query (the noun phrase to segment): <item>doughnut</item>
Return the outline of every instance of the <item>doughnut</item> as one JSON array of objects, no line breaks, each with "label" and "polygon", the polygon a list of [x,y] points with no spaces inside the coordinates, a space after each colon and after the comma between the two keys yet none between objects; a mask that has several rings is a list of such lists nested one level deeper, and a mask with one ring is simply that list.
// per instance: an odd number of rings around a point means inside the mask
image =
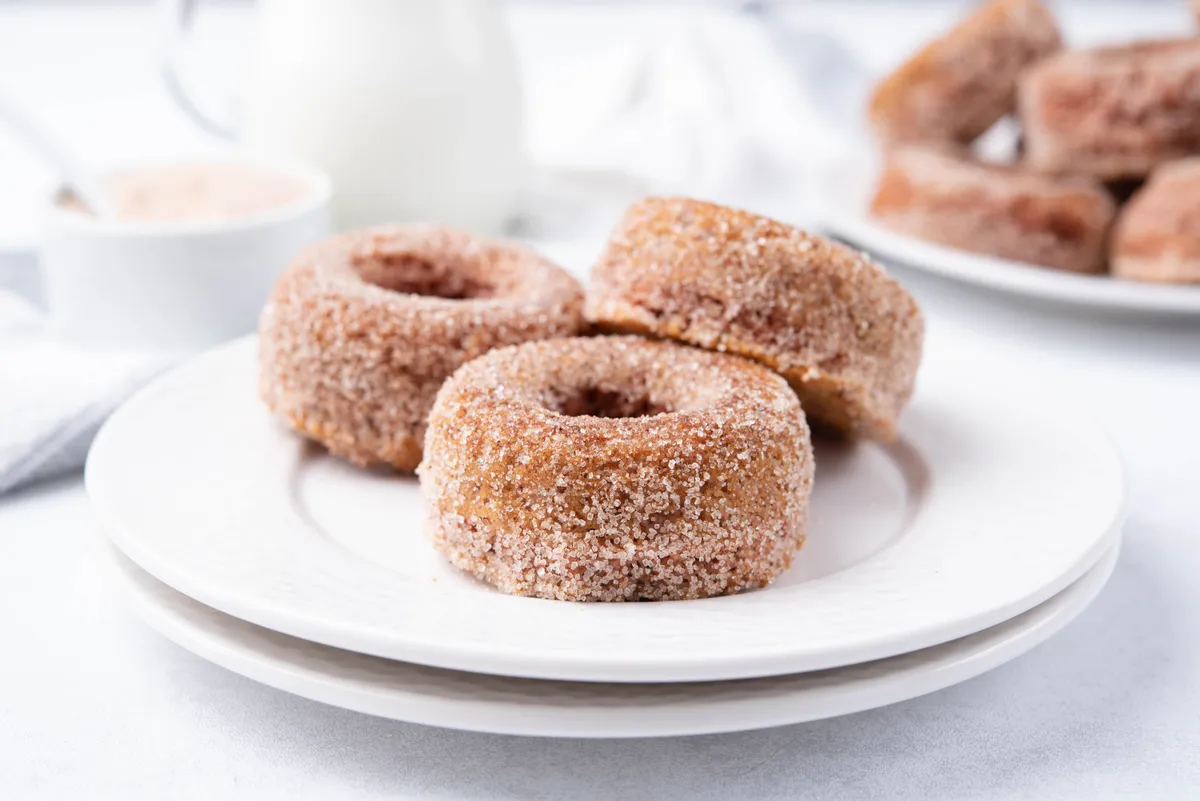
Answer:
[{"label": "doughnut", "polygon": [[878,266],[857,251],[761,216],[700,201],[677,198],[647,198],[629,208],[593,269],[588,290],[587,314],[601,331],[661,337],[754,359],[784,375],[798,395],[810,422],[853,437],[889,440],[895,437],[896,418],[911,395],[922,349],[923,319],[913,298]]},{"label": "doughnut", "polygon": [[1106,180],[1144,177],[1157,163],[1200,152],[1200,38],[1142,42],[1130,45],[1064,52],[1033,66],[1020,80],[1018,105],[1026,139],[1025,159],[1031,168],[1046,172],[1080,173]]},{"label": "doughnut", "polygon": [[963,250],[1079,273],[1096,273],[1104,270],[1107,235],[1115,213],[1115,203],[1102,185],[1086,177],[1061,177],[1041,175],[1014,166],[982,163],[963,156],[930,148],[906,147],[889,152],[870,209],[872,216],[890,230]]},{"label": "doughnut", "polygon": [[884,144],[919,141],[971,142],[1014,109],[1018,74],[1027,66],[1061,48],[1061,37],[1053,16],[1039,0],[991,0],[979,6],[942,37],[929,43],[876,86],[869,104],[869,118],[876,135]]},{"label": "doughnut", "polygon": [[1200,283],[1200,158],[1195,157],[1162,165],[1154,170],[1146,184],[1121,211],[1114,230],[1112,254],[1112,272],[1117,277],[1141,281],[1173,283]]},{"label": "doughnut", "polygon": [[531,251],[511,243],[476,238],[464,232],[441,226],[383,226],[341,234],[307,248],[285,269],[271,293],[260,320],[260,395],[268,407],[289,425],[327,447],[330,452],[361,466],[388,465],[403,471],[412,471],[420,460],[426,418],[440,384],[460,365],[498,346],[577,333],[583,329],[582,289],[566,272]]},{"label": "doughnut", "polygon": [[638,337],[594,337],[551,340],[498,349],[462,367],[443,386],[432,409],[419,478],[430,509],[430,530],[437,548],[457,567],[510,594],[574,601],[680,600],[701,598],[765,586],[787,568],[804,540],[814,465],[808,427],[796,396],[776,373],[743,359]]}]

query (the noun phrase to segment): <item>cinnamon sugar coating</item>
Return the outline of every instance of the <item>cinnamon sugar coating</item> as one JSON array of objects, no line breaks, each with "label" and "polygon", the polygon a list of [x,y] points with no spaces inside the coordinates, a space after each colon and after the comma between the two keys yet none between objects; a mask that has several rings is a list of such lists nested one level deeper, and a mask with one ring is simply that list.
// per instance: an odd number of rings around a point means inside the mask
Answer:
[{"label": "cinnamon sugar coating", "polygon": [[971,142],[1001,118],[1014,110],[1017,80],[1022,69],[1062,47],[1061,37],[1053,16],[1039,0],[991,0],[980,5],[943,36],[931,42],[878,84],[870,101],[869,116],[877,136],[885,143],[922,141]]},{"label": "cinnamon sugar coating", "polygon": [[276,415],[335,454],[363,466],[386,464],[412,471],[420,460],[427,415],[441,383],[460,365],[498,346],[577,333],[583,328],[581,287],[564,270],[517,244],[476,238],[464,232],[440,226],[382,226],[343,234],[306,248],[281,275],[260,318],[260,396]]},{"label": "cinnamon sugar coating", "polygon": [[1149,180],[1121,211],[1114,233],[1112,255],[1112,269],[1115,276],[1133,280],[1168,283],[1200,283],[1200,156],[1161,165],[1151,175]]},{"label": "cinnamon sugar coating", "polygon": [[1032,168],[1043,171],[1086,174],[1107,180],[1143,177],[1158,163],[1200,152],[1200,38],[1185,38],[1142,42],[1129,45],[1065,52],[1038,64],[1022,76],[1019,89],[1019,109],[1025,132],[1025,159]]},{"label": "cinnamon sugar coating", "polygon": [[879,266],[857,251],[761,216],[700,201],[676,198],[648,198],[633,205],[621,220],[592,272],[587,299],[587,316],[604,330],[663,337],[751,358],[781,373],[795,389],[810,420],[851,436],[889,440],[895,436],[896,418],[912,394],[923,342],[923,319],[915,300]]},{"label": "cinnamon sugar coating", "polygon": [[986,164],[961,156],[928,148],[906,147],[889,152],[871,207],[871,214],[891,230],[964,250],[1075,272],[1096,273],[1105,269],[1105,249],[1109,229],[1115,214],[1115,204],[1104,186],[1085,177],[1060,177],[1036,174],[1017,167]]},{"label": "cinnamon sugar coating", "polygon": [[780,376],[740,358],[637,337],[597,337],[550,340],[496,350],[463,366],[442,387],[430,416],[423,461],[417,471],[430,508],[430,528],[437,547],[454,564],[508,593],[564,600],[607,601],[695,599],[764,586],[786,569],[804,540],[814,464],[808,428],[797,399]]}]

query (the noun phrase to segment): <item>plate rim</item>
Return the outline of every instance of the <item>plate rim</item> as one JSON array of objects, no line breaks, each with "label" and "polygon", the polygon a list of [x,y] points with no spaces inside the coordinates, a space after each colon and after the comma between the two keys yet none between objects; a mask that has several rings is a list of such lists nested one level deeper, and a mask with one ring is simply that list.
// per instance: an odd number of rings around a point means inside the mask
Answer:
[{"label": "plate rim", "polygon": [[[1105,276],[1078,275],[1028,263],[966,251],[922,240],[890,230],[876,223],[860,208],[861,202],[848,197],[846,193],[864,190],[878,161],[875,157],[865,159],[860,152],[857,159],[847,154],[816,171],[814,214],[818,227],[883,260],[941,277],[1022,297],[1114,311],[1200,316],[1200,285],[1175,285],[1120,280]],[[852,179],[848,188],[840,190],[836,186],[845,184],[846,174]]]},{"label": "plate rim", "polygon": [[[886,657],[955,639],[1006,620],[1037,605],[1078,579],[1096,559],[1123,525],[1128,505],[1128,487],[1124,466],[1112,441],[1093,425],[1088,428],[1109,453],[1121,493],[1108,528],[1075,561],[1071,568],[1029,595],[988,612],[958,619],[953,626],[929,626],[917,632],[907,631],[852,649],[843,649],[836,658],[797,658],[792,650],[755,656],[754,667],[748,669],[746,656],[734,654],[712,658],[699,665],[692,661],[669,661],[659,657],[643,661],[625,656],[618,662],[587,663],[582,669],[579,657],[570,658],[539,655],[532,664],[528,653],[508,648],[485,647],[408,639],[382,647],[377,640],[364,639],[363,631],[331,630],[328,621],[316,620],[251,598],[223,595],[192,579],[185,569],[156,560],[122,524],[119,515],[109,508],[100,486],[98,463],[102,463],[109,437],[138,399],[203,359],[233,358],[221,355],[252,346],[252,337],[215,349],[175,369],[138,392],[124,407],[111,417],[95,440],[85,473],[85,482],[99,526],[135,563],[166,584],[208,606],[275,631],[338,648],[444,668],[532,678],[610,682],[689,681],[735,679],[821,669]],[[514,600],[507,596],[494,596],[494,603],[503,604]]]},{"label": "plate rim", "polygon": [[[706,735],[792,725],[861,712],[916,698],[967,681],[1020,657],[1050,639],[1083,613],[1102,592],[1118,562],[1122,544],[1119,531],[1105,550],[1081,577],[1042,603],[1000,624],[952,641],[870,663],[834,668],[815,674],[788,674],[761,678],[682,684],[606,684],[479,675],[386,660],[310,642],[254,625],[201,604],[154,578],[99,534],[108,571],[136,617],[161,636],[203,660],[267,686],[320,703],[382,718],[466,731],[504,735],[585,738],[640,738]],[[469,681],[477,697],[448,699],[450,693],[431,694],[373,677],[361,665],[447,680]],[[692,692],[690,715],[679,715],[679,702],[659,709],[641,701],[599,700],[607,689],[621,697],[632,690],[655,695],[665,691],[679,697]],[[586,711],[579,706],[537,706],[536,702],[564,684],[590,692],[594,706]],[[257,650],[248,640],[283,640],[291,660]],[[349,662],[340,673],[303,663],[302,658],[332,662],[339,657]],[[209,630],[188,621],[189,614],[207,619]],[[230,622],[240,635],[226,632]],[[582,721],[588,713],[601,719]],[[158,594],[172,602],[155,601]],[[518,700],[522,688],[527,700]]]}]

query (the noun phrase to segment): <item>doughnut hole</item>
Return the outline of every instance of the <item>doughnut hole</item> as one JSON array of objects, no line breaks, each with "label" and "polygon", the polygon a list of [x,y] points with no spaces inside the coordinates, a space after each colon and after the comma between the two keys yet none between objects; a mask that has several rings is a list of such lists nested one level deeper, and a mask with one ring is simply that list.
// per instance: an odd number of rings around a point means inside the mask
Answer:
[{"label": "doughnut hole", "polygon": [[425,256],[400,243],[372,239],[351,255],[351,266],[362,280],[380,288],[398,293],[457,300],[495,297],[497,287],[484,277],[491,265],[482,263],[490,260],[461,257],[434,259]]},{"label": "doughnut hole", "polygon": [[551,408],[563,415],[571,417],[624,418],[650,417],[674,411],[671,406],[658,402],[646,392],[626,392],[588,385],[562,397]]}]

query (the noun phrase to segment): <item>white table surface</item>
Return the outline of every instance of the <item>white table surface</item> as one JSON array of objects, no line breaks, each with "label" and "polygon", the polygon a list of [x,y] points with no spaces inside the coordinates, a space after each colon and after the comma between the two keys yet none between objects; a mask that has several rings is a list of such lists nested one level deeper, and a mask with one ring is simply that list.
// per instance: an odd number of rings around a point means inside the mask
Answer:
[{"label": "white table surface", "polygon": [[[0,799],[156,799],[611,798],[1200,798],[1200,324],[1098,318],[1002,298],[902,271],[932,319],[931,338],[964,359],[964,372],[1015,369],[1070,396],[1106,423],[1128,461],[1133,502],[1123,552],[1110,584],[1091,609],[1052,641],[991,674],[921,699],[840,719],[742,734],[640,741],[569,741],[470,734],[381,720],[328,707],[255,684],[192,656],[141,626],[107,585],[84,492],[76,477],[0,499]],[[145,9],[62,13],[0,8],[0,77],[10,78],[16,52],[61,122],[94,120],[91,157],[120,159],[120,135],[103,100],[160,125],[163,152],[206,146],[170,109],[147,75]],[[873,37],[855,40],[877,61],[890,59],[947,16],[943,9],[880,12],[854,25],[841,11],[820,11],[820,24]],[[1132,15],[1116,7],[1094,17],[1069,8],[1068,25],[1104,21],[1105,30],[1164,30],[1184,19],[1179,8]],[[83,72],[54,59],[54,52],[75,52],[90,63]]]}]

